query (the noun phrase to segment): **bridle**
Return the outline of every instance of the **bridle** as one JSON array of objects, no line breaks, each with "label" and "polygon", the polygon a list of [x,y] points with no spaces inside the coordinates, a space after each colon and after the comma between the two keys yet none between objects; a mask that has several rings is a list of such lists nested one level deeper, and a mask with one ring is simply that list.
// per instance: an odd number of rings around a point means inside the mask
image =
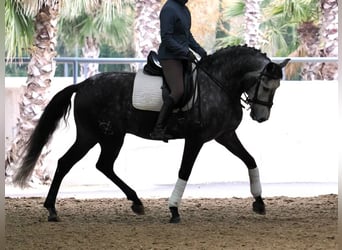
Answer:
[{"label": "bridle", "polygon": [[[256,83],[256,90],[255,90],[253,98],[249,98],[246,92],[248,89],[244,91],[245,99],[241,97],[240,96],[241,101],[250,106],[253,104],[257,104],[265,106],[269,108],[271,108],[273,104],[273,100],[272,96],[268,101],[263,101],[258,99],[258,94],[262,79],[263,76],[265,76],[272,79],[278,79],[273,76],[267,73],[266,70],[267,65],[266,65],[260,74],[256,79],[255,83],[254,83],[249,87],[252,88]],[[197,61],[193,62],[195,63],[196,67],[201,69],[211,80],[229,96],[230,94],[229,90],[227,88],[224,84],[205,69],[205,68],[201,67],[200,63]],[[242,104],[240,105],[244,108],[245,108]]]},{"label": "bridle", "polygon": [[[253,104],[257,104],[265,106],[269,108],[271,108],[273,105],[273,96],[270,96],[270,97],[268,101],[263,101],[259,99],[258,98],[258,94],[262,79],[263,76],[265,76],[271,79],[278,79],[264,71],[266,67],[265,67],[256,80],[256,83],[252,84],[252,85],[250,88],[256,85],[256,88],[254,92],[254,96],[251,98],[248,97],[245,91],[245,99],[242,99],[244,103],[248,104],[249,105]],[[248,90],[247,88],[246,92]]]}]

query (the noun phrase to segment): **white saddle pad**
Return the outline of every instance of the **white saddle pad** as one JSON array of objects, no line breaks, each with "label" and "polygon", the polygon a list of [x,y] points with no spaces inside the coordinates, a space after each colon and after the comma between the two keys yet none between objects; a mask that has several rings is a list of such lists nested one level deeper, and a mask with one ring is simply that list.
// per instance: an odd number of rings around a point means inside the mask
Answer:
[{"label": "white saddle pad", "polygon": [[[132,103],[134,108],[141,110],[156,111],[160,111],[163,103],[162,94],[162,87],[163,81],[162,77],[157,76],[153,76],[143,73],[143,70],[138,70],[134,82],[132,98]],[[181,109],[184,111],[189,110],[192,106],[193,101],[192,97],[186,106]],[[195,95],[197,98],[197,91]]]},{"label": "white saddle pad", "polygon": [[134,108],[143,110],[156,111],[160,111],[161,107],[163,103],[162,94],[162,89],[161,89],[163,81],[162,77],[157,76],[153,76],[145,74],[142,70],[138,70],[134,82],[132,99]]}]

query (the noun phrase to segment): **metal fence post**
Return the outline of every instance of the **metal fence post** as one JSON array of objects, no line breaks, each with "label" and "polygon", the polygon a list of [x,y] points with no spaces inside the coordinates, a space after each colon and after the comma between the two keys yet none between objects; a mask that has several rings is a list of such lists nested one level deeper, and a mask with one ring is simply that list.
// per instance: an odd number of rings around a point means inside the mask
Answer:
[{"label": "metal fence post", "polygon": [[73,62],[73,84],[76,84],[77,83],[78,67],[78,62],[76,58]]},{"label": "metal fence post", "polygon": [[68,77],[68,63],[64,63],[64,77]]}]

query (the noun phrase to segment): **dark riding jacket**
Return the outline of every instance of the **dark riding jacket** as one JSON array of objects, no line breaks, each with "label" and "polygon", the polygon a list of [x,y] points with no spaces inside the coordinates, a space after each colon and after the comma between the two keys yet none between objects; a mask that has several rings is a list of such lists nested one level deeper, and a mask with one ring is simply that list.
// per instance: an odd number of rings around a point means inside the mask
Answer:
[{"label": "dark riding jacket", "polygon": [[206,51],[200,46],[194,38],[191,32],[191,15],[189,10],[185,4],[186,1],[182,0],[168,0],[163,7],[160,14],[160,21],[161,43],[158,52],[159,60],[172,59],[188,59],[187,53],[188,54],[190,48],[197,53],[202,57],[206,55]]}]

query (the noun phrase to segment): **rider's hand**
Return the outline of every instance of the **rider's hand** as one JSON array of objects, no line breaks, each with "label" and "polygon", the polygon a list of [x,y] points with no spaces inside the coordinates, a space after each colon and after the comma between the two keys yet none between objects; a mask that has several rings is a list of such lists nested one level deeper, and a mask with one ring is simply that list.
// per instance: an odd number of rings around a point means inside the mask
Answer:
[{"label": "rider's hand", "polygon": [[200,54],[201,58],[202,59],[206,57],[207,57],[207,52],[205,50],[204,52]]},{"label": "rider's hand", "polygon": [[189,50],[188,54],[187,52],[188,61],[191,62],[195,62],[197,59],[195,55],[194,55],[192,51]]}]

